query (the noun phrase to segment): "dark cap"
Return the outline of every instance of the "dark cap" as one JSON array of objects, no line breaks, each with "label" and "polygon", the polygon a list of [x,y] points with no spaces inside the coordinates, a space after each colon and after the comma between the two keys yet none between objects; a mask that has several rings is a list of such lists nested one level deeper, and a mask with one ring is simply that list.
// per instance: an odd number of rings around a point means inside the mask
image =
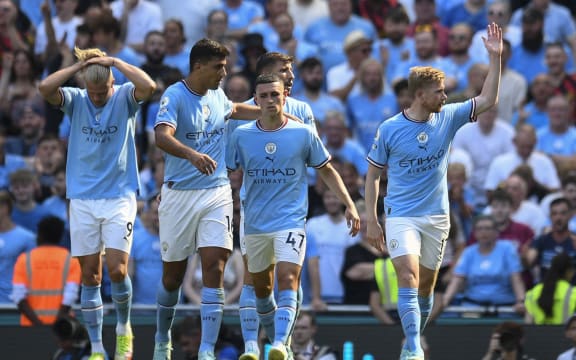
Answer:
[{"label": "dark cap", "polygon": [[261,53],[266,53],[268,50],[264,47],[264,43],[263,36],[258,33],[248,33],[243,36],[241,43],[241,51],[243,54],[250,49],[257,50]]},{"label": "dark cap", "polygon": [[527,7],[529,8],[524,9],[522,15],[522,22],[531,24],[536,22],[539,21],[543,22],[544,20],[544,14],[539,10],[531,7]]}]

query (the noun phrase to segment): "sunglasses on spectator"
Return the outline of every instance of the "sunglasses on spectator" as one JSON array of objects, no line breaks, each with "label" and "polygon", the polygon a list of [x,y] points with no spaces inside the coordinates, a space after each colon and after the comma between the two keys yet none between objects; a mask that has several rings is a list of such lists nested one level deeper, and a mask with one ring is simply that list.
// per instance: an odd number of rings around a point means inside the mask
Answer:
[{"label": "sunglasses on spectator", "polygon": [[7,12],[11,11],[11,7],[7,6],[3,6],[5,7],[0,7],[0,12]]},{"label": "sunglasses on spectator", "polygon": [[501,17],[505,15],[506,14],[502,11],[498,11],[490,10],[488,13],[489,16],[497,16]]},{"label": "sunglasses on spectator", "polygon": [[450,34],[449,36],[449,40],[457,40],[462,41],[467,39],[467,36],[462,34]]}]

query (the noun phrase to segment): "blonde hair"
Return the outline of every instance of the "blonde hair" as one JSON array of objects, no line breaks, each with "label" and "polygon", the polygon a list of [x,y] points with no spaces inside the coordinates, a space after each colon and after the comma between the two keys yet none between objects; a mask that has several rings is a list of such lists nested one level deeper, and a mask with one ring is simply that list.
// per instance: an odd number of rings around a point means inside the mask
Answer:
[{"label": "blonde hair", "polygon": [[[107,82],[110,78],[112,74],[110,67],[98,64],[93,64],[84,68],[83,73],[84,80],[87,82],[98,84]],[[78,60],[78,61],[83,62],[95,57],[101,57],[106,56],[106,53],[97,48],[81,49],[75,46],[74,53]]]},{"label": "blonde hair", "polygon": [[417,90],[421,89],[428,86],[437,84],[445,79],[445,75],[442,71],[432,67],[426,66],[417,66],[410,68],[408,80],[408,89],[411,96],[414,96]]}]

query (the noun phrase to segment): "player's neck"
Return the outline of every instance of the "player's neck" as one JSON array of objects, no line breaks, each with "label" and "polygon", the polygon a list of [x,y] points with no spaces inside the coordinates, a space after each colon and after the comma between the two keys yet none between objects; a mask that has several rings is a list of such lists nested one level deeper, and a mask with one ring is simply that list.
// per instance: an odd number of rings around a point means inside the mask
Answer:
[{"label": "player's neck", "polygon": [[411,106],[404,111],[405,115],[411,120],[417,122],[425,122],[429,120],[431,112],[413,103]]},{"label": "player's neck", "polygon": [[267,117],[263,117],[258,120],[260,127],[265,130],[276,130],[282,127],[289,120],[282,114],[278,114],[276,115]]},{"label": "player's neck", "polygon": [[197,94],[201,95],[205,95],[208,91],[208,87],[204,85],[199,81],[195,81],[195,79],[190,76],[187,77],[183,79],[183,80],[187,87],[192,91]]}]

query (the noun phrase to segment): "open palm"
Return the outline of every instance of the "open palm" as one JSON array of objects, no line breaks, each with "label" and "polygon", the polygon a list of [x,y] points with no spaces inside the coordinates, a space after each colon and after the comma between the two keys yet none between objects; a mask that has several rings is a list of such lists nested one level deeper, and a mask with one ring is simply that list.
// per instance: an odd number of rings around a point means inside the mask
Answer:
[{"label": "open palm", "polygon": [[492,23],[487,26],[487,38],[482,38],[485,46],[489,54],[494,54],[501,55],[503,46],[502,39],[502,31],[501,27],[494,23]]}]

